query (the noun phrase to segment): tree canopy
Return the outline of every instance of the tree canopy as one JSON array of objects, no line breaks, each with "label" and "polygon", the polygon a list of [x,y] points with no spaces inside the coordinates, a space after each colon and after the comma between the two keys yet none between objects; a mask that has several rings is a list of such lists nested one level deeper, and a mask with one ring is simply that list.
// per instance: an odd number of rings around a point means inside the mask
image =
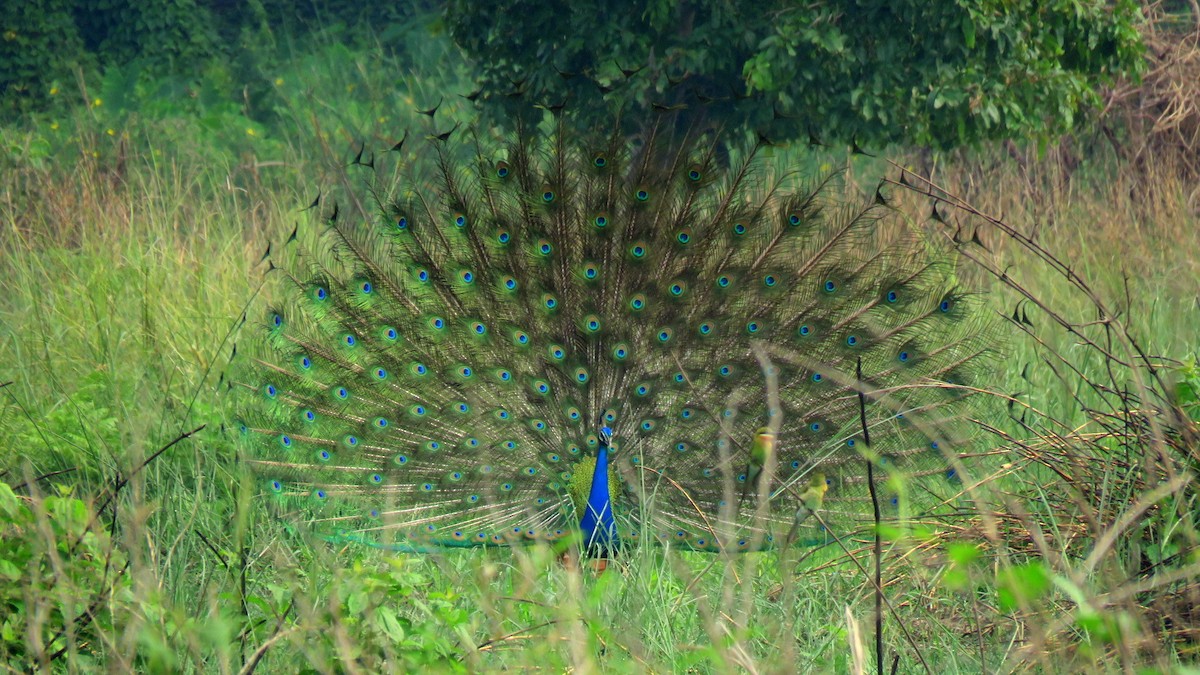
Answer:
[{"label": "tree canopy", "polygon": [[1135,2],[1008,0],[832,0],[804,3],[775,0],[505,0],[493,2],[449,0],[445,13],[453,39],[476,61],[484,110],[513,113],[531,98],[552,106],[569,100],[574,107],[610,114],[613,107],[688,106],[728,123],[765,130],[778,140],[801,138],[950,147],[996,139],[1050,135],[1070,129],[1099,99],[1099,88],[1121,75],[1137,74],[1141,63],[1140,14]]}]

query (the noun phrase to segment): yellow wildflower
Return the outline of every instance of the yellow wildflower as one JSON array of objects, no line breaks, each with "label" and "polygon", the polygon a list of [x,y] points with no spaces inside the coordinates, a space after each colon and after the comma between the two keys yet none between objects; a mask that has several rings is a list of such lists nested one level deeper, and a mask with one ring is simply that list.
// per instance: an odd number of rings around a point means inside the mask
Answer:
[{"label": "yellow wildflower", "polygon": [[276,78],[273,83],[277,86],[282,86],[284,82],[283,78]]},{"label": "yellow wildflower", "polygon": [[57,87],[51,87],[50,91],[49,89],[49,93],[52,97],[58,94],[59,90]]},{"label": "yellow wildflower", "polygon": [[252,128],[246,128],[246,134],[249,136],[253,137],[257,135],[255,130]]},{"label": "yellow wildflower", "polygon": [[102,99],[98,97],[92,101],[92,107],[100,107],[103,103]]}]

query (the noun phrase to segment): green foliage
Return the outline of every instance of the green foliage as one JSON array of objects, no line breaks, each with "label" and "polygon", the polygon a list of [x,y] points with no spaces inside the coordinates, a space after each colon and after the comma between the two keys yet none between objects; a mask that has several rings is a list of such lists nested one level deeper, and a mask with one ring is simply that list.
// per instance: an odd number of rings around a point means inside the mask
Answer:
[{"label": "green foliage", "polygon": [[4,0],[0,5],[0,116],[12,116],[45,106],[64,84],[73,80],[73,71],[83,54],[83,44],[71,13],[72,0]]},{"label": "green foliage", "polygon": [[319,621],[344,627],[349,640],[338,642],[336,632],[320,631],[321,646],[344,658],[352,659],[368,670],[378,672],[385,667],[406,672],[432,668],[439,672],[466,672],[459,658],[464,649],[462,642],[470,644],[472,639],[468,629],[468,615],[452,590],[430,590],[431,579],[400,559],[389,559],[383,566],[372,560],[369,568],[357,563],[348,574],[339,575],[329,596],[330,602],[321,608],[327,614]]},{"label": "green foliage", "polygon": [[973,544],[959,542],[947,545],[947,556],[949,564],[942,580],[943,584],[952,590],[962,590],[967,588],[972,578],[973,565],[981,556],[980,546]]},{"label": "green foliage", "polygon": [[78,471],[74,483],[97,485],[101,483],[103,467],[96,462],[102,448],[114,449],[121,446],[119,423],[106,401],[112,401],[116,384],[107,373],[96,371],[79,380],[74,391],[38,417],[13,416],[11,429],[0,422],[0,440],[12,434],[11,446],[25,448],[24,452],[6,456],[0,463],[0,469],[19,471],[20,465],[7,466],[11,463],[35,459],[35,468],[42,473],[64,470]]},{"label": "green foliage", "polygon": [[[70,646],[97,644],[102,633],[112,631],[116,607],[127,608],[131,598],[129,576],[125,573],[127,561],[121,551],[115,548],[106,532],[96,526],[96,516],[84,501],[70,496],[68,491],[39,500],[18,497],[9,485],[0,481],[0,665],[20,672],[32,663],[48,663],[51,655]],[[94,662],[85,650],[76,654],[77,663]]]},{"label": "green foliage", "polygon": [[[708,112],[712,121],[765,130],[773,140],[808,137],[879,144],[898,143],[951,147],[999,138],[1048,137],[1071,128],[1084,110],[1098,101],[1097,88],[1119,75],[1137,72],[1141,51],[1136,4],[1126,0],[1111,6],[1091,0],[1045,3],[883,1],[810,3],[709,0],[686,2],[663,0],[654,3],[509,0],[492,3],[450,0],[446,18],[454,38],[478,64],[484,98],[510,113],[528,103],[510,95],[525,91],[525,98],[553,103],[569,98],[576,107],[675,105],[693,103],[700,97],[719,100]],[[614,91],[603,100],[597,84]]]},{"label": "green foliage", "polygon": [[1176,402],[1193,422],[1200,423],[1200,363],[1194,354],[1185,360],[1178,370],[1177,374],[1178,378],[1175,388]]},{"label": "green foliage", "polygon": [[89,49],[101,55],[104,63],[116,65],[142,59],[155,68],[168,72],[193,72],[209,59],[217,45],[213,18],[205,6],[195,0],[140,0],[134,3],[123,0],[77,0],[76,13],[80,33],[84,36]]},{"label": "green foliage", "polygon": [[[402,54],[378,49],[380,37],[366,29],[341,27],[338,31],[318,34],[297,45],[255,41],[266,34],[246,30],[231,59],[197,59],[193,75],[165,72],[146,57],[106,67],[102,73],[84,72],[85,101],[58,86],[50,88],[52,106],[0,127],[0,172],[23,178],[22,173],[67,173],[82,161],[119,174],[126,157],[146,151],[163,158],[184,155],[215,167],[267,161],[268,170],[254,173],[254,181],[280,179],[291,188],[306,179],[305,167],[289,163],[285,175],[275,160],[293,149],[307,161],[327,150],[343,153],[369,139],[380,146],[392,144],[420,118],[413,109],[431,107],[444,97],[438,120],[455,119],[471,111],[468,102],[444,93],[469,87],[466,66],[447,37],[431,37],[427,20],[389,25],[390,39],[404,46]],[[41,208],[36,204],[26,204],[33,190],[17,188],[13,193],[22,207]],[[412,63],[432,64],[418,76],[409,69]],[[319,129],[327,149],[308,142]],[[354,34],[371,47],[352,48]]]},{"label": "green foliage", "polygon": [[[270,25],[299,36],[326,34],[333,32],[342,33],[347,41],[367,47],[381,43],[387,47],[401,48],[404,44],[399,40],[407,25],[413,23],[419,16],[434,11],[438,3],[433,0],[411,0],[400,3],[365,3],[353,0],[261,0],[262,15]],[[356,30],[355,28],[369,26],[375,30]]]},{"label": "green foliage", "polygon": [[1028,609],[1044,599],[1051,588],[1051,578],[1049,569],[1042,562],[1031,562],[1002,570],[998,576],[998,601],[1001,611],[1013,611],[1019,609]]},{"label": "green foliage", "polygon": [[[218,83],[221,103],[255,109],[272,93],[271,80],[262,77],[264,71],[279,68],[280,62],[263,63],[263,54],[278,55],[278,41],[319,39],[407,53],[414,42],[413,27],[423,31],[433,7],[429,2],[366,5],[345,0],[290,1],[278,0],[232,3],[215,0],[5,0],[0,3],[0,118],[11,118],[33,111],[63,111],[63,92],[80,86],[88,102],[98,99],[120,106],[122,99],[96,91],[96,82],[123,81],[127,94],[140,89],[142,103],[179,104],[209,93],[204,90]],[[209,95],[206,108],[215,102]],[[213,77],[214,71],[229,77]]]}]

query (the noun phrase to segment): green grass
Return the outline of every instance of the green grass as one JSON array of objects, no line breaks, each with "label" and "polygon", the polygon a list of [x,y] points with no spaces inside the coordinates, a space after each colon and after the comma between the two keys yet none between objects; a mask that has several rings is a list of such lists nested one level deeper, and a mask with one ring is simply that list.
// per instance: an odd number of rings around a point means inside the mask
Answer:
[{"label": "green grass", "polygon": [[[198,116],[105,114],[103,105],[82,109],[50,131],[48,120],[4,132],[10,169],[0,190],[0,385],[0,479],[17,488],[18,497],[0,497],[0,570],[9,616],[0,616],[0,665],[61,671],[235,672],[255,663],[259,672],[373,672],[424,667],[441,670],[856,672],[860,653],[871,668],[873,594],[868,578],[835,546],[780,568],[775,553],[726,558],[643,549],[602,575],[560,565],[548,551],[462,552],[417,557],[309,542],[288,523],[272,519],[221,424],[234,418],[225,374],[244,313],[261,317],[277,288],[260,289],[267,243],[285,238],[319,185],[334,181],[360,141],[384,148],[452,83],[466,91],[453,67],[441,75],[408,75],[403,87],[386,73],[396,63],[326,44],[280,73],[274,129],[246,122],[236,110]],[[1188,518],[1191,490],[1171,492],[1126,536],[1141,543],[1118,546],[1090,570],[1082,564],[1110,521],[1088,525],[1089,487],[1103,484],[1102,519],[1130,513],[1130,503],[1150,489],[1095,455],[1106,446],[1075,439],[1072,483],[1026,453],[981,432],[981,446],[1006,450],[999,476],[980,495],[979,512],[956,527],[907,534],[885,545],[887,661],[898,654],[900,672],[989,672],[1027,669],[1115,671],[1144,666],[1166,672],[1196,658],[1192,642],[1168,640],[1160,624],[1136,607],[1195,589],[1194,535]],[[1197,350],[1200,327],[1195,295],[1200,237],[1184,184],[1164,169],[1153,199],[1131,196],[1141,178],[1114,170],[1066,182],[1002,166],[982,181],[962,159],[942,170],[947,182],[1024,231],[1042,223],[1041,242],[1090,280],[1149,351],[1179,359]],[[1101,400],[1080,383],[1106,379],[1106,363],[1039,312],[1029,311],[1044,348],[1006,325],[1003,368],[989,384],[1037,410],[1028,431],[1003,418],[998,428],[1046,441],[1044,419],[1087,421],[1072,394],[1093,406]],[[1081,322],[1095,319],[1092,303],[1010,241],[985,228],[992,252],[981,253],[1064,316]],[[1142,570],[1142,555],[1183,576],[1129,602],[1104,603],[1156,574]],[[1007,317],[1015,296],[968,265],[959,274]],[[1058,354],[1081,367],[1083,376],[1056,377],[1042,359]],[[846,544],[865,568],[872,564],[861,539]],[[905,212],[923,217],[925,203],[903,196]],[[204,428],[146,463],[158,450],[202,424]],[[464,111],[449,95],[446,119]],[[1122,272],[1131,273],[1127,306]],[[1116,377],[1138,389],[1131,372]],[[67,471],[31,485],[31,477]],[[112,485],[127,482],[111,504]]]}]

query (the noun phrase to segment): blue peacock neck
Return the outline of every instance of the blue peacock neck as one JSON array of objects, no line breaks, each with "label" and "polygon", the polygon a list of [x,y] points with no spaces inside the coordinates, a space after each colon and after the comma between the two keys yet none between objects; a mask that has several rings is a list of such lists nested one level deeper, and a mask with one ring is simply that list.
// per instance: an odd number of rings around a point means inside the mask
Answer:
[{"label": "blue peacock neck", "polygon": [[580,521],[580,529],[583,536],[584,548],[588,555],[594,557],[607,557],[618,549],[620,544],[617,534],[611,499],[609,467],[609,441],[612,431],[606,427],[602,431],[589,490],[583,515]]}]

